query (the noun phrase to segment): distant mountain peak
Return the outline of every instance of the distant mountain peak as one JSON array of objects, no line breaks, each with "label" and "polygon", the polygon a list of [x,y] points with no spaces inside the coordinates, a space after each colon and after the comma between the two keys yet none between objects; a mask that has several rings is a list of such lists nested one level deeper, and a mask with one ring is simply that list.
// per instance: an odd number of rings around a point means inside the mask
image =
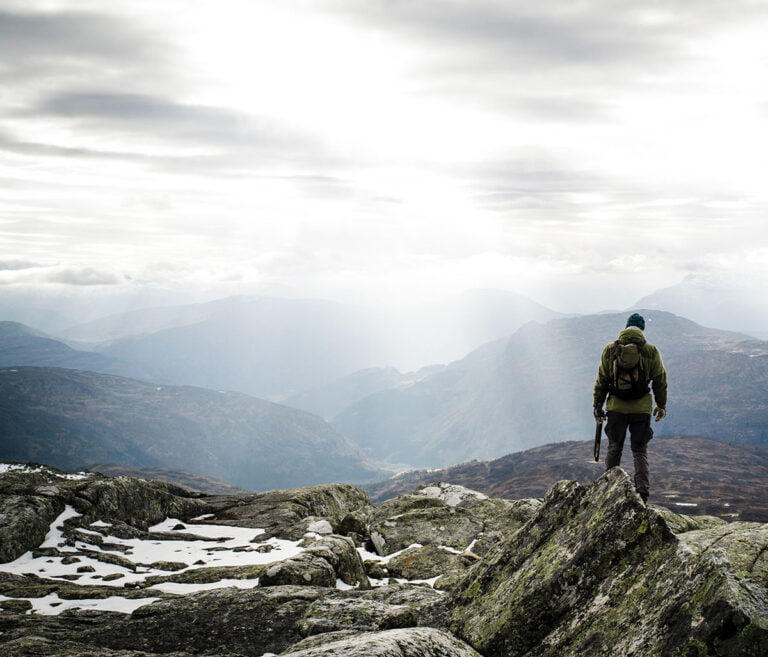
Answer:
[{"label": "distant mountain peak", "polygon": [[42,332],[19,322],[5,320],[7,321],[0,321],[0,337],[4,338],[25,337],[49,337]]}]

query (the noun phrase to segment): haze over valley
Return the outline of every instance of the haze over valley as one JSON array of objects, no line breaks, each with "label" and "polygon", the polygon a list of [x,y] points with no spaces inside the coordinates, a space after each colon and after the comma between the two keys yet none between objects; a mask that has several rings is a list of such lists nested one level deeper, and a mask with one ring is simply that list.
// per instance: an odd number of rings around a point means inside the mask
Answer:
[{"label": "haze over valley", "polygon": [[[398,327],[383,314],[337,302],[240,296],[205,303],[128,312],[65,328],[57,337],[13,321],[0,322],[2,460],[37,461],[75,470],[100,463],[131,468],[149,467],[184,470],[256,490],[338,480],[362,483],[408,468],[442,468],[473,459],[491,459],[546,444],[586,439],[592,433],[591,390],[601,349],[622,329],[629,311],[567,316],[515,294],[479,290],[461,296],[465,322],[447,321],[443,306],[429,305]],[[671,312],[638,308],[647,318],[646,337],[661,349],[670,378],[669,415],[656,432],[701,436],[744,446],[765,447],[768,410],[763,394],[768,381],[768,344],[748,334],[705,327]],[[412,326],[432,327],[432,345],[450,345],[445,354],[475,340],[463,357],[404,371],[392,366],[430,341],[410,331]]]}]

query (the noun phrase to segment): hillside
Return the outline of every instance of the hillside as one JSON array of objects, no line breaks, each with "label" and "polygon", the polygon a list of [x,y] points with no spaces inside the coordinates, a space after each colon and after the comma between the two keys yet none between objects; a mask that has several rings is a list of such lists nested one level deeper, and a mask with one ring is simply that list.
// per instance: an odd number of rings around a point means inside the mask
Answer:
[{"label": "hillside", "polygon": [[[488,346],[409,387],[383,391],[355,403],[333,419],[334,426],[362,446],[373,458],[420,467],[439,467],[476,458],[488,459],[550,442],[582,439],[593,435],[592,390],[602,348],[625,326],[625,313],[558,319],[543,325],[530,322],[508,339]],[[661,428],[665,433],[686,433],[756,445],[766,445],[763,427],[768,425],[768,402],[762,394],[768,384],[768,345],[740,334],[706,328],[669,313],[643,311],[648,322],[646,336],[663,354],[670,381],[669,415]]]},{"label": "hillside", "polygon": [[445,368],[445,366],[438,365],[430,367],[426,367],[416,372],[402,373],[395,368],[371,368],[359,371],[332,381],[327,384],[290,397],[284,401],[286,405],[304,410],[328,419],[332,418],[368,396],[390,389],[409,386]]},{"label": "hillside", "polygon": [[181,469],[228,481],[245,488],[257,490],[331,481],[360,481],[370,479],[375,473],[355,445],[335,432],[326,422],[315,416],[241,394],[188,387],[156,386],[125,378],[72,370],[21,367],[0,369],[0,460],[44,462],[70,471],[95,463],[115,463],[129,467],[145,466]]},{"label": "hillside", "polygon": [[192,491],[197,491],[213,495],[242,495],[250,493],[251,491],[222,480],[178,469],[146,466],[129,467],[116,464],[94,464],[87,467],[87,471],[101,474],[109,477],[124,476],[152,480],[158,480],[168,482]]},{"label": "hillside", "polygon": [[85,370],[104,373],[118,374],[142,378],[145,373],[142,369],[103,354],[75,349],[33,328],[17,322],[3,321],[0,325],[0,367],[15,366],[56,367]]},{"label": "hillside", "polygon": [[[652,486],[651,503],[660,504],[686,514],[708,514],[730,519],[749,520],[768,522],[768,450],[731,445],[705,438],[674,435],[656,436],[649,445]],[[490,496],[510,498],[541,497],[554,482],[567,479],[589,484],[603,473],[607,443],[604,436],[600,464],[592,461],[592,441],[584,441],[550,444],[488,461],[474,461],[439,470],[420,470],[404,473],[389,480],[366,487],[373,500],[380,501],[411,491],[419,485],[436,481],[450,482],[480,491]],[[627,443],[621,466],[633,472],[631,452]]]}]

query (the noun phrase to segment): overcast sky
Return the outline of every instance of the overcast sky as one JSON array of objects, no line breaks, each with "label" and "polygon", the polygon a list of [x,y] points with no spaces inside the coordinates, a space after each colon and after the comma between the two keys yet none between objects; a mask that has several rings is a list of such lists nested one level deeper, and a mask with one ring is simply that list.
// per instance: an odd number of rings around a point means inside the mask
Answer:
[{"label": "overcast sky", "polygon": [[0,0],[0,285],[192,287],[209,293],[258,292],[343,298],[384,297],[482,287],[520,291],[561,310],[587,311],[626,306],[653,289],[675,284],[690,272],[761,276],[768,261],[768,85],[768,3],[759,1],[483,0],[109,0]]}]

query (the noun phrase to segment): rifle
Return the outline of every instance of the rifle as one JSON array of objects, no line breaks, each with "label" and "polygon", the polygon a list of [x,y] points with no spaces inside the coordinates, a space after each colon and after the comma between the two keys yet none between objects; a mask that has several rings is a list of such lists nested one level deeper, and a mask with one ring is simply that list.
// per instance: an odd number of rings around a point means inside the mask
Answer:
[{"label": "rifle", "polygon": [[599,462],[601,441],[602,431],[603,418],[602,417],[596,420],[596,425],[593,451],[594,457],[595,462]]}]

